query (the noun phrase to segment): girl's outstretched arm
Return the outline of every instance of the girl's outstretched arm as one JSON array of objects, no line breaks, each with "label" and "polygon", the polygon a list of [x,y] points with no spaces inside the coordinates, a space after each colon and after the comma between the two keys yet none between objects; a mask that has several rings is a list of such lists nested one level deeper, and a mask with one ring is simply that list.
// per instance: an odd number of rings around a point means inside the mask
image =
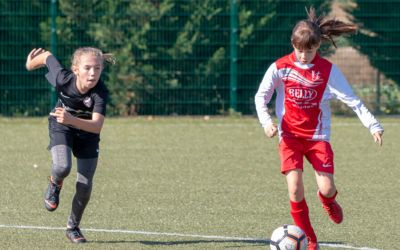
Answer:
[{"label": "girl's outstretched arm", "polygon": [[41,48],[36,49],[35,47],[28,55],[26,63],[26,67],[28,71],[31,71],[42,67],[46,65],[46,60],[48,57],[48,56],[52,55],[51,52],[45,50]]}]

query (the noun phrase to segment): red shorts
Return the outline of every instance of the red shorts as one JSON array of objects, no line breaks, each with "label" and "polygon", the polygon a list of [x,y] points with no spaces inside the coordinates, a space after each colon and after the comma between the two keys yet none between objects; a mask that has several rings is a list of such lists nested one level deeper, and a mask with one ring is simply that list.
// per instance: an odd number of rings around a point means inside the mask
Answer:
[{"label": "red shorts", "polygon": [[305,139],[300,138],[288,137],[282,137],[282,138],[279,144],[279,150],[281,161],[281,171],[284,175],[287,171],[295,169],[299,169],[303,170],[303,161],[304,155],[316,171],[329,173],[334,174],[334,155],[330,143],[326,141],[313,141]]}]

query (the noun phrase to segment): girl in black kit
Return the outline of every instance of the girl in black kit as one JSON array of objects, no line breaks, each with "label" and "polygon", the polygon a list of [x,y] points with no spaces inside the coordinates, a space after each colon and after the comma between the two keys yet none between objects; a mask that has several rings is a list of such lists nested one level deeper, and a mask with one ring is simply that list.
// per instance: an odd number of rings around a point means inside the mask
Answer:
[{"label": "girl in black kit", "polygon": [[104,54],[98,49],[90,47],[76,49],[73,55],[71,70],[63,68],[57,60],[50,52],[40,48],[32,50],[27,57],[26,68],[30,71],[47,65],[49,71],[46,75],[47,80],[55,88],[58,98],[58,102],[49,117],[49,134],[50,140],[49,147],[52,157],[52,169],[48,187],[45,195],[44,204],[47,210],[54,211],[58,206],[60,193],[64,179],[69,175],[72,166],[71,153],[77,158],[77,169],[76,192],[72,202],[72,211],[67,223],[66,237],[74,243],[82,243],[87,241],[78,228],[85,208],[89,201],[92,188],[93,177],[96,169],[99,152],[100,133],[105,119],[108,91],[104,83],[100,78],[103,68],[103,61],[116,63],[111,54]]}]

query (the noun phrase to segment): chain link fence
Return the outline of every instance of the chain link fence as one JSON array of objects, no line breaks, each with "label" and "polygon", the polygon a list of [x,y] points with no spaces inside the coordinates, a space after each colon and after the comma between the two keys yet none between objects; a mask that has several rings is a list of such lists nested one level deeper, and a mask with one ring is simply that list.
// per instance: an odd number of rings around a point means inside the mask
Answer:
[{"label": "chain link fence", "polygon": [[[165,0],[140,1],[136,0],[94,1],[32,0],[0,0],[0,62],[0,116],[46,116],[55,103],[55,95],[44,77],[45,69],[29,72],[25,68],[26,56],[33,47],[43,47],[53,52],[65,67],[70,67],[70,56],[76,48],[84,46],[98,47],[104,51],[114,53],[118,61],[116,65],[105,69],[104,77],[112,95],[108,109],[109,115],[222,115],[236,112],[246,115],[255,114],[253,97],[268,66],[276,59],[291,52],[290,33],[296,21],[306,17],[305,8],[314,5],[320,13],[332,13],[336,16],[347,18],[350,13],[361,15],[345,0],[341,6],[339,1],[309,1],[207,0],[203,1]],[[333,50],[325,48],[322,53],[341,68],[355,90],[371,110],[393,114],[400,112],[399,102],[398,73],[392,70],[385,71],[385,65],[376,64],[372,59],[381,56],[361,49],[366,45],[379,48],[383,43],[373,43],[369,40],[353,42],[346,39],[338,41],[339,49]],[[393,9],[400,7],[400,2],[383,1],[361,1],[368,4],[362,11],[363,21],[385,16],[385,10],[376,11],[375,7],[384,3],[391,4]],[[373,35],[388,29],[383,21],[381,27],[362,30]],[[347,113],[340,105],[333,103],[334,113]],[[399,16],[393,15],[385,18],[399,22]],[[400,44],[398,39],[392,46],[397,49]],[[398,32],[399,26],[392,28],[392,33]],[[399,60],[397,55],[386,60]]]}]

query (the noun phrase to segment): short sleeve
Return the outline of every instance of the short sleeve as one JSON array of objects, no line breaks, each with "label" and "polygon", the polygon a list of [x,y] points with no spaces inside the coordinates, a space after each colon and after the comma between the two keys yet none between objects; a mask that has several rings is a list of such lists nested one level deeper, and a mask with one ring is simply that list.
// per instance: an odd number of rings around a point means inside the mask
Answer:
[{"label": "short sleeve", "polygon": [[48,81],[51,85],[55,87],[58,85],[62,85],[70,80],[73,75],[72,71],[63,68],[61,64],[58,61],[53,55],[50,55],[46,60],[46,65],[49,71],[45,76]]}]

